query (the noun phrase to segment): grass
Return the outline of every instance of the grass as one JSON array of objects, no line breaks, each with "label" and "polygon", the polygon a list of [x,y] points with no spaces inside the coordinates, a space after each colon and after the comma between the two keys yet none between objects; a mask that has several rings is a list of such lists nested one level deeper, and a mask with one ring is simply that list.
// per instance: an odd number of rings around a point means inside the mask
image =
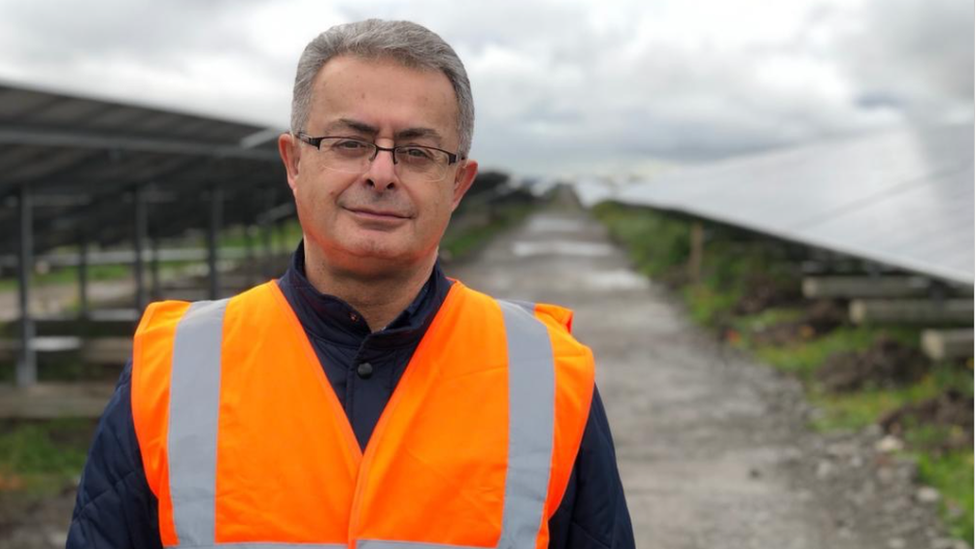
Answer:
[{"label": "grass", "polygon": [[0,492],[18,492],[33,495],[50,495],[58,492],[68,486],[73,486],[84,465],[88,446],[94,429],[94,421],[86,419],[60,419],[47,421],[25,422],[4,421],[0,433]]},{"label": "grass", "polygon": [[716,326],[721,319],[726,318],[741,298],[741,292],[735,288],[723,292],[711,285],[688,285],[682,289],[682,295],[687,306],[691,317],[697,324],[708,326]]},{"label": "grass", "polygon": [[797,374],[807,381],[811,381],[812,374],[831,356],[839,353],[863,351],[871,347],[878,338],[892,333],[893,331],[874,327],[856,326],[832,331],[824,336],[807,341],[803,341],[787,346],[755,346],[751,348],[755,355],[765,362],[781,370]]},{"label": "grass", "polygon": [[614,239],[623,244],[629,253],[631,261],[647,276],[661,276],[669,270],[685,262],[690,243],[690,228],[689,224],[658,213],[607,203],[596,205],[593,211],[596,217],[605,224]]},{"label": "grass", "polygon": [[[502,230],[517,223],[527,215],[533,206],[521,202],[496,206],[492,212],[492,223],[467,228],[461,231],[448,231],[440,247],[450,252],[452,258],[458,258],[466,255],[478,248]],[[273,248],[280,252],[282,242],[286,247],[286,252],[291,253],[304,234],[297,219],[290,219],[274,229],[271,240]],[[40,287],[76,283],[78,279],[78,267],[61,267],[45,273],[34,273],[30,281],[35,288]],[[132,264],[113,265],[89,265],[88,270],[89,281],[101,281],[118,280],[133,276]],[[244,248],[247,238],[244,227],[235,226],[226,228],[219,237],[218,244],[219,248]],[[0,292],[16,290],[18,285],[16,277],[0,278]],[[183,267],[194,262],[180,261],[166,261],[159,264],[163,271]],[[201,236],[179,244],[188,247],[206,247],[205,237]],[[259,249],[262,245],[260,235],[254,235],[252,240],[256,255],[260,253]],[[57,250],[66,253],[72,253],[76,251],[72,246]]]},{"label": "grass", "polygon": [[[469,257],[500,232],[517,224],[527,217],[535,207],[533,203],[510,203],[495,206],[485,223],[468,224],[459,223],[454,227],[449,228],[441,242],[440,249],[443,255],[453,260],[460,260]],[[472,215],[476,215],[480,212],[466,212]]]},{"label": "grass", "polygon": [[[782,344],[764,343],[753,335],[769,328],[800,321],[806,311],[798,296],[799,274],[785,255],[773,245],[759,241],[752,243],[725,227],[708,227],[699,280],[692,284],[686,272],[690,247],[691,221],[648,209],[605,203],[593,208],[594,216],[606,225],[612,237],[626,248],[638,271],[666,282],[681,293],[692,321],[709,328],[724,330],[728,341],[775,368],[796,375],[804,382],[809,400],[821,410],[810,426],[821,431],[858,430],[876,422],[894,410],[934,398],[950,389],[973,396],[972,361],[967,369],[951,364],[935,364],[922,380],[904,387],[864,390],[848,393],[828,393],[817,383],[815,373],[833,355],[867,350],[881,337],[891,338],[903,345],[918,347],[920,330],[912,328],[843,325],[825,334],[802,335]],[[903,434],[910,454],[918,463],[921,481],[938,489],[943,495],[943,516],[952,535],[973,544],[973,451],[945,450],[945,442],[962,433],[928,424],[913,424]],[[766,305],[751,314],[742,313],[742,306],[756,287],[766,287],[783,296],[794,296],[785,303]]]},{"label": "grass", "polygon": [[[32,285],[39,287],[76,283],[78,279],[78,267],[60,267],[44,273],[34,273],[31,278]],[[103,281],[124,279],[133,276],[133,268],[131,264],[110,264],[108,265],[89,265],[88,270],[89,281]],[[292,250],[292,246],[296,245],[302,237],[302,230],[296,218],[283,223],[282,227],[275,229],[272,238],[273,247],[280,248],[280,243],[284,242],[289,254]],[[243,248],[246,240],[243,226],[226,227],[219,237],[218,244],[219,248]],[[18,281],[15,276],[0,278],[0,292],[17,290]],[[195,239],[179,243],[180,246],[191,247],[206,247],[205,237],[201,236]],[[167,261],[159,263],[162,270],[181,267],[194,262],[178,261]],[[60,253],[77,253],[77,247],[63,247],[56,251]],[[255,237],[253,242],[256,255],[261,245],[260,237]]]},{"label": "grass", "polygon": [[[965,375],[952,365],[938,365],[920,381],[906,387],[891,389],[874,389],[843,394],[830,394],[818,389],[812,389],[810,393],[813,403],[821,407],[823,414],[813,422],[813,427],[821,431],[842,430],[857,430],[876,422],[880,418],[897,409],[909,404],[915,404],[934,398],[950,389],[958,389],[966,384]],[[926,448],[935,446],[950,434],[933,427],[919,425],[904,435],[910,447]],[[969,389],[971,395],[971,376]]]},{"label": "grass", "polygon": [[[280,248],[280,243],[284,241],[288,253],[293,252],[292,247],[297,245],[303,234],[298,218],[293,218],[282,222],[282,225],[273,228],[271,239],[273,248]],[[235,226],[226,229],[222,232],[218,240],[218,248],[245,248],[247,241],[246,229],[242,226]],[[255,233],[252,237],[252,244],[257,251],[262,245],[262,235]],[[193,244],[198,247],[206,247],[206,239],[202,236]]]},{"label": "grass", "polygon": [[[34,274],[31,279],[33,285],[40,287],[63,284],[74,283],[78,280],[78,267],[62,267],[43,274]],[[115,280],[131,276],[131,265],[93,265],[88,268],[89,281]],[[11,291],[16,290],[18,283],[17,278],[0,279],[0,291]]]},{"label": "grass", "polygon": [[922,453],[915,454],[919,469],[920,480],[938,489],[942,495],[941,512],[952,536],[972,542],[974,538],[974,495],[973,491],[974,481],[974,457],[973,450],[949,452],[943,455],[933,455]]}]

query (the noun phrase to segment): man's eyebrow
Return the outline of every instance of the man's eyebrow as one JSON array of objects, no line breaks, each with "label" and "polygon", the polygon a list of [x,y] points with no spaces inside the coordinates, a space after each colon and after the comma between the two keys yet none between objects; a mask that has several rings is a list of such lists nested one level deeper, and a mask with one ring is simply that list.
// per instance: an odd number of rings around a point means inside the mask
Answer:
[{"label": "man's eyebrow", "polygon": [[418,127],[419,128],[409,128],[401,131],[396,134],[396,140],[408,139],[427,138],[433,140],[437,145],[441,145],[442,139],[439,133],[435,129]]},{"label": "man's eyebrow", "polygon": [[374,135],[378,133],[378,129],[370,125],[360,121],[342,118],[329,124],[325,127],[326,132],[330,132],[341,129],[349,129],[361,133]]},{"label": "man's eyebrow", "polygon": [[[328,133],[339,130],[346,129],[369,135],[375,135],[379,132],[377,128],[366,123],[357,120],[342,118],[331,123],[326,126],[325,131]],[[438,146],[442,144],[442,137],[435,129],[422,127],[406,128],[398,132],[395,136],[396,140],[425,138],[430,139],[435,142]]]}]

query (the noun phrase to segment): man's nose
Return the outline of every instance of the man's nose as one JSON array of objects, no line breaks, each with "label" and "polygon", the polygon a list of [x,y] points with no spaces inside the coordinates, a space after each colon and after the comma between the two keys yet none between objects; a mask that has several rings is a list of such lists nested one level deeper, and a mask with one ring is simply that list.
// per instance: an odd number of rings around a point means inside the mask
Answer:
[{"label": "man's nose", "polygon": [[392,190],[399,182],[394,162],[393,151],[379,150],[371,162],[366,173],[366,183],[377,191]]}]

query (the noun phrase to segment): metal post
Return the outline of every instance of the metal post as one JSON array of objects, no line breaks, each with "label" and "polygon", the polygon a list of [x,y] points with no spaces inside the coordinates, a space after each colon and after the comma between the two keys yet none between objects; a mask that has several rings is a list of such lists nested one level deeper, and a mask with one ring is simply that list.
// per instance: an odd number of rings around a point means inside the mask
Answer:
[{"label": "metal post", "polygon": [[151,246],[152,254],[150,264],[150,294],[153,300],[157,300],[161,299],[160,259],[160,246],[159,239],[155,237],[151,239]]},{"label": "metal post", "polygon": [[222,206],[223,196],[222,189],[215,185],[211,188],[210,199],[210,215],[207,240],[208,250],[209,292],[209,297],[214,300],[219,298],[220,288],[219,274],[217,266],[218,256],[218,237],[222,222]]},{"label": "metal post", "polygon": [[135,295],[135,305],[138,311],[142,311],[147,303],[146,295],[143,252],[148,230],[148,216],[143,189],[141,185],[135,187],[133,194],[135,219],[134,220],[135,226],[133,242],[134,246],[134,275],[136,288]]},{"label": "metal post", "polygon": [[287,239],[287,234],[286,219],[283,218],[276,221],[276,229],[278,245],[279,250],[278,251],[279,254],[288,254],[290,246]]},{"label": "metal post", "polygon": [[271,211],[276,202],[276,194],[274,189],[267,189],[264,193],[264,213],[259,215],[258,220],[263,248],[264,253],[263,262],[263,278],[269,279],[275,276],[274,259],[274,247],[273,240],[272,223],[267,213]]},{"label": "metal post", "polygon": [[30,189],[25,185],[21,185],[18,202],[20,222],[20,243],[18,267],[20,319],[21,352],[17,366],[16,381],[18,387],[27,387],[35,384],[37,380],[37,373],[36,354],[33,346],[34,342],[35,328],[30,312],[29,305],[31,276],[33,269],[33,232],[32,205]]},{"label": "metal post", "polygon": [[260,223],[260,228],[263,251],[263,272],[264,278],[271,278],[274,276],[273,259],[274,254],[273,243],[272,224],[268,221],[266,217],[262,216]]},{"label": "metal post", "polygon": [[78,283],[79,317],[86,318],[89,314],[88,285],[89,278],[88,274],[88,255],[89,241],[87,228],[82,228],[80,231],[78,267]]},{"label": "metal post", "polygon": [[253,227],[249,225],[245,225],[243,229],[244,233],[245,263],[244,273],[245,277],[245,284],[248,288],[254,284],[255,274],[255,267]]}]

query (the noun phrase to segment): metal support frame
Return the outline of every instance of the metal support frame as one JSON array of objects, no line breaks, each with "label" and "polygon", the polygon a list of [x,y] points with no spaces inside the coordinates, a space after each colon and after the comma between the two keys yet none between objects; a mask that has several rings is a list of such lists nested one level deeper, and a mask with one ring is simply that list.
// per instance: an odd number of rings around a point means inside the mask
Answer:
[{"label": "metal support frame", "polygon": [[290,246],[287,239],[286,223],[286,219],[280,219],[275,222],[275,230],[277,242],[278,254],[287,254],[289,250]]},{"label": "metal support frame", "polygon": [[274,276],[274,256],[273,233],[273,224],[266,219],[262,219],[260,223],[260,230],[263,252],[263,272],[264,278],[270,278]]},{"label": "metal support frame", "polygon": [[209,294],[210,299],[218,299],[220,292],[220,281],[218,269],[218,236],[222,223],[223,211],[223,190],[217,185],[211,186],[210,199],[210,210],[207,240],[208,254]]},{"label": "metal support frame", "polygon": [[244,269],[245,285],[248,287],[254,285],[256,276],[255,267],[254,241],[253,226],[245,224],[243,228],[245,255],[245,265]]},{"label": "metal support frame", "polygon": [[46,128],[42,130],[28,127],[6,126],[0,129],[0,145],[25,145],[45,147],[65,147],[91,149],[106,149],[110,150],[182,155],[201,157],[231,158],[272,162],[278,161],[278,152],[264,149],[250,149],[235,145],[218,144],[185,140],[150,138],[138,135],[108,134],[80,131],[68,128]]},{"label": "metal support frame", "polygon": [[83,227],[79,232],[79,239],[78,272],[78,287],[79,315],[82,319],[88,317],[90,312],[88,293],[89,272],[88,271],[89,249],[89,237],[87,227]]},{"label": "metal support frame", "polygon": [[150,277],[150,295],[152,300],[158,300],[162,298],[160,271],[160,239],[155,237],[151,239]]},{"label": "metal support frame", "polygon": [[33,269],[33,215],[30,189],[26,185],[22,185],[19,190],[18,204],[20,223],[20,239],[18,269],[19,293],[21,351],[16,372],[16,382],[18,387],[27,387],[35,384],[37,380],[37,372],[36,353],[34,347],[35,326],[30,311],[30,294],[31,276]]},{"label": "metal support frame", "polygon": [[264,194],[264,198],[265,202],[264,207],[265,212],[258,217],[258,221],[263,252],[263,278],[268,279],[275,277],[274,260],[273,223],[267,211],[275,204],[275,191],[272,189],[267,189]]},{"label": "metal support frame", "polygon": [[134,232],[133,237],[134,259],[133,263],[135,284],[135,308],[141,312],[147,304],[147,299],[145,283],[145,269],[143,252],[148,232],[148,213],[144,197],[144,191],[142,185],[136,185],[133,192],[134,210]]}]

